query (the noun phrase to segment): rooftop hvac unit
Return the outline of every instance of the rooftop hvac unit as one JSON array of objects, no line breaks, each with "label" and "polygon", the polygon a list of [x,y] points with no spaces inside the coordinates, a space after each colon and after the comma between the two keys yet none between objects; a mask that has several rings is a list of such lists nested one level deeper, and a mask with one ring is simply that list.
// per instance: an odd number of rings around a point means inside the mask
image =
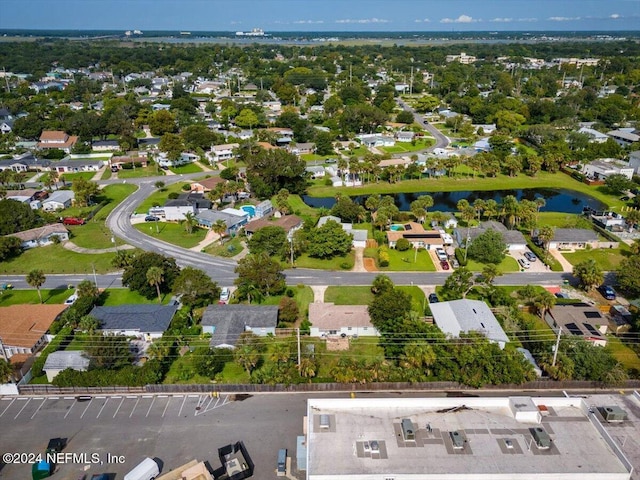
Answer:
[{"label": "rooftop hvac unit", "polygon": [[608,406],[604,407],[598,407],[599,411],[605,420],[610,423],[615,422],[621,422],[627,419],[626,411],[617,406]]},{"label": "rooftop hvac unit", "polygon": [[402,429],[403,437],[405,441],[409,440],[414,441],[415,439],[415,432],[413,424],[411,420],[404,418],[406,419],[402,419],[401,424]]},{"label": "rooftop hvac unit", "polygon": [[546,449],[550,448],[551,444],[551,439],[547,433],[543,428],[539,427],[535,427],[530,429],[534,440],[536,444],[539,449]]},{"label": "rooftop hvac unit", "polygon": [[454,432],[449,432],[453,445],[454,450],[455,449],[463,449],[465,441],[464,437],[461,433],[457,431],[452,431]]}]

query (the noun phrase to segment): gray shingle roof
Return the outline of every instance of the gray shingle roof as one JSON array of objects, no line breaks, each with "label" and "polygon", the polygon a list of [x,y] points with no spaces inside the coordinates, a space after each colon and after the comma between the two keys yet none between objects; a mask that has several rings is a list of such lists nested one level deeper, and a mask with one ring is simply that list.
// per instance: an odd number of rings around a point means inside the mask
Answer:
[{"label": "gray shingle roof", "polygon": [[44,365],[43,370],[63,370],[67,368],[71,368],[75,370],[82,371],[87,370],[90,362],[90,360],[83,351],[56,351],[48,355]]},{"label": "gray shingle roof", "polygon": [[597,234],[592,230],[587,229],[565,228],[556,228],[554,232],[553,241],[556,242],[589,242],[596,241],[598,238]]},{"label": "gray shingle roof", "polygon": [[100,329],[105,330],[138,330],[143,333],[158,332],[164,332],[168,327],[179,306],[169,306],[148,304],[146,305],[126,305],[105,307],[105,306],[94,307],[90,314],[96,318],[100,323]]},{"label": "gray shingle roof", "polygon": [[278,312],[278,306],[232,305],[209,305],[204,312],[201,323],[202,326],[214,326],[215,328],[210,344],[213,347],[221,345],[235,345],[241,334],[245,331],[246,327],[253,329],[264,328],[275,328],[277,324]]}]

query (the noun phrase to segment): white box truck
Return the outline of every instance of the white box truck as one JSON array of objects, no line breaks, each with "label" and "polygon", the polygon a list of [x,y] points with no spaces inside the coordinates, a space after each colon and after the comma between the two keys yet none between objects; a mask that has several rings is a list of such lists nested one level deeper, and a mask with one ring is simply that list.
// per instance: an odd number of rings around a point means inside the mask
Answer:
[{"label": "white box truck", "polygon": [[151,458],[147,457],[141,462],[137,466],[124,476],[124,480],[153,480],[160,473],[158,465],[156,461]]}]

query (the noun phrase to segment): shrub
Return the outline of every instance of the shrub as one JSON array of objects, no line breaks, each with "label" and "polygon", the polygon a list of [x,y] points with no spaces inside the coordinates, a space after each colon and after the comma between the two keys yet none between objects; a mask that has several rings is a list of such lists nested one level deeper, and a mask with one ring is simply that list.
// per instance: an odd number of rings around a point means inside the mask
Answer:
[{"label": "shrub", "polygon": [[373,237],[379,245],[382,245],[386,243],[386,239],[387,239],[385,232],[380,231],[378,230],[374,230],[373,233]]},{"label": "shrub", "polygon": [[181,188],[181,190],[185,191],[186,192],[192,191],[191,190],[191,188],[189,184],[183,184]]},{"label": "shrub", "polygon": [[378,262],[380,267],[387,267],[389,266],[390,258],[389,253],[387,247],[380,247],[378,251]]},{"label": "shrub", "polygon": [[411,247],[411,243],[405,238],[400,238],[396,243],[396,244],[395,248],[399,251],[406,251],[410,249]]},{"label": "shrub", "polygon": [[295,293],[292,288],[287,288],[286,292],[285,293],[287,297],[292,298],[295,296]]},{"label": "shrub", "polygon": [[177,192],[170,192],[168,195],[168,199],[173,200],[178,198],[179,197],[179,193]]},{"label": "shrub", "polygon": [[352,268],[352,264],[351,266],[350,262],[343,262],[340,264],[340,268],[344,270],[348,270]]},{"label": "shrub", "polygon": [[455,251],[455,256],[458,261],[460,266],[466,266],[468,262],[466,257],[465,252],[462,248],[456,248]]}]

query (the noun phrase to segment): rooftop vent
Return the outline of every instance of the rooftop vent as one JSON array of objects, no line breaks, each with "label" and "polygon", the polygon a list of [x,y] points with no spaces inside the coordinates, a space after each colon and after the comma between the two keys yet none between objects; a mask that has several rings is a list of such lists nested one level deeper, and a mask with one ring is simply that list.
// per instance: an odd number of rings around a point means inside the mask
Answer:
[{"label": "rooftop vent", "polygon": [[463,449],[464,447],[465,440],[463,435],[458,431],[451,431],[453,432],[449,432],[453,445],[454,450],[455,449]]},{"label": "rooftop vent", "polygon": [[539,427],[530,428],[530,431],[536,444],[539,449],[549,449],[551,445],[551,439],[547,433],[543,428]]},{"label": "rooftop vent", "polygon": [[329,429],[330,427],[330,420],[329,415],[325,414],[321,414],[319,424],[321,429]]},{"label": "rooftop vent", "polygon": [[414,441],[415,439],[415,432],[413,424],[411,420],[404,418],[406,419],[402,419],[401,424],[403,436],[404,440],[407,441],[409,440]]},{"label": "rooftop vent", "polygon": [[605,420],[610,423],[621,422],[627,419],[627,414],[624,410],[617,406],[607,406],[603,407],[597,407],[600,413]]}]

